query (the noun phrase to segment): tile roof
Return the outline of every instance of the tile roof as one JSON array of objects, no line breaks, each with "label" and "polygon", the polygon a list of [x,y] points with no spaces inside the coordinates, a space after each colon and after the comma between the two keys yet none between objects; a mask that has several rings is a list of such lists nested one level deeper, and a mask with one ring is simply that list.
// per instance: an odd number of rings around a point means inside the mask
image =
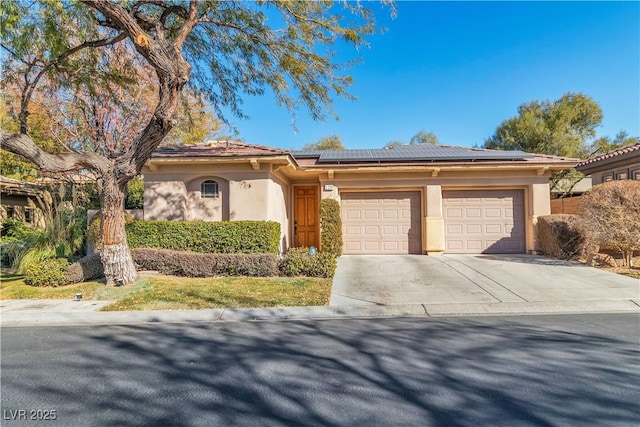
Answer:
[{"label": "tile roof", "polygon": [[[580,162],[576,167],[579,168],[596,163],[609,159],[613,159],[619,157],[628,153],[632,153],[637,152],[637,154],[640,158],[640,143],[636,143],[636,144],[623,147],[605,153]],[[633,154],[629,155],[633,157]]]},{"label": "tile roof", "polygon": [[233,141],[226,140],[222,141],[210,141],[200,144],[177,146],[169,146],[156,148],[151,158],[182,157],[220,157],[267,156],[288,155],[290,151],[265,146],[249,144],[239,141]]}]

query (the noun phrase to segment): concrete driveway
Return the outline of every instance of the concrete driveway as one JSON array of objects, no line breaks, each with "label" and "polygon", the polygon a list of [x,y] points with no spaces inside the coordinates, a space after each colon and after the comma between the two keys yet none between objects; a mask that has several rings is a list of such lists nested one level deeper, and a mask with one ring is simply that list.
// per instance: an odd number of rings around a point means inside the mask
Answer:
[{"label": "concrete driveway", "polygon": [[558,309],[559,312],[610,311],[619,306],[631,309],[638,309],[640,305],[640,280],[610,273],[578,264],[529,255],[446,255],[439,257],[414,255],[378,256],[351,255],[339,257],[337,271],[334,279],[330,305],[337,307],[364,305],[380,306],[422,304],[427,312],[442,309],[456,315],[456,311],[467,312],[470,305],[475,306],[473,313],[514,312],[519,310],[553,312],[553,306],[564,307],[569,303],[575,310]]}]

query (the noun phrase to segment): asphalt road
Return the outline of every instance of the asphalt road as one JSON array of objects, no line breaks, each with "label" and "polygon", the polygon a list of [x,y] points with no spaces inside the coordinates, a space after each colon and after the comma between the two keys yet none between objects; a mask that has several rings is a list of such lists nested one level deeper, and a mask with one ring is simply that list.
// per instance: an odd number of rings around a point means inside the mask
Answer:
[{"label": "asphalt road", "polygon": [[640,315],[585,315],[496,318],[390,319],[172,324],[19,328],[1,329],[2,426],[26,425],[49,426],[442,426],[640,426]]}]

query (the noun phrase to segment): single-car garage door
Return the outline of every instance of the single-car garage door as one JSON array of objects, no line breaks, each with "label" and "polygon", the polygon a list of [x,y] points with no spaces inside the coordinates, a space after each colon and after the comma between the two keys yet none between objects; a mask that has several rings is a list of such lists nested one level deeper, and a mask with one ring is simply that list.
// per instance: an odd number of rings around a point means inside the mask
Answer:
[{"label": "single-car garage door", "polygon": [[445,228],[445,253],[525,253],[524,198],[522,190],[484,190],[482,191],[442,191]]},{"label": "single-car garage door", "polygon": [[420,219],[421,213],[419,192],[373,192],[371,193],[341,193],[341,206],[343,226],[344,254],[421,254],[421,238]]}]

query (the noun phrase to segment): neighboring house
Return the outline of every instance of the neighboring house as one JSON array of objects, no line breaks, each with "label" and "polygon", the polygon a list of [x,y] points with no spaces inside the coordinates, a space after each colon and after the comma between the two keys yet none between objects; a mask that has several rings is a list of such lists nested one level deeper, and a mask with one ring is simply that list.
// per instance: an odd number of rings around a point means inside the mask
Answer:
[{"label": "neighboring house", "polygon": [[41,209],[44,193],[41,187],[35,184],[0,176],[0,222],[4,222],[8,218],[14,218],[23,222],[39,227],[44,226],[44,217]]},{"label": "neighboring house", "polygon": [[500,151],[439,145],[431,146],[407,146],[390,149],[308,151],[290,151],[232,141],[214,142],[192,146],[162,147],[155,151],[143,170],[145,184],[144,219],[191,220],[272,220],[281,223],[283,252],[290,246],[320,246],[319,206],[321,198],[337,199],[341,205],[345,254],[378,254],[507,253],[534,253],[537,247],[536,232],[537,217],[550,214],[549,176],[554,172],[575,166],[578,160],[516,151]]},{"label": "neighboring house", "polygon": [[613,180],[624,180],[629,179],[636,180],[640,180],[640,143],[624,147],[590,158],[579,163],[575,168],[586,175],[591,175],[592,185],[596,185]]}]

